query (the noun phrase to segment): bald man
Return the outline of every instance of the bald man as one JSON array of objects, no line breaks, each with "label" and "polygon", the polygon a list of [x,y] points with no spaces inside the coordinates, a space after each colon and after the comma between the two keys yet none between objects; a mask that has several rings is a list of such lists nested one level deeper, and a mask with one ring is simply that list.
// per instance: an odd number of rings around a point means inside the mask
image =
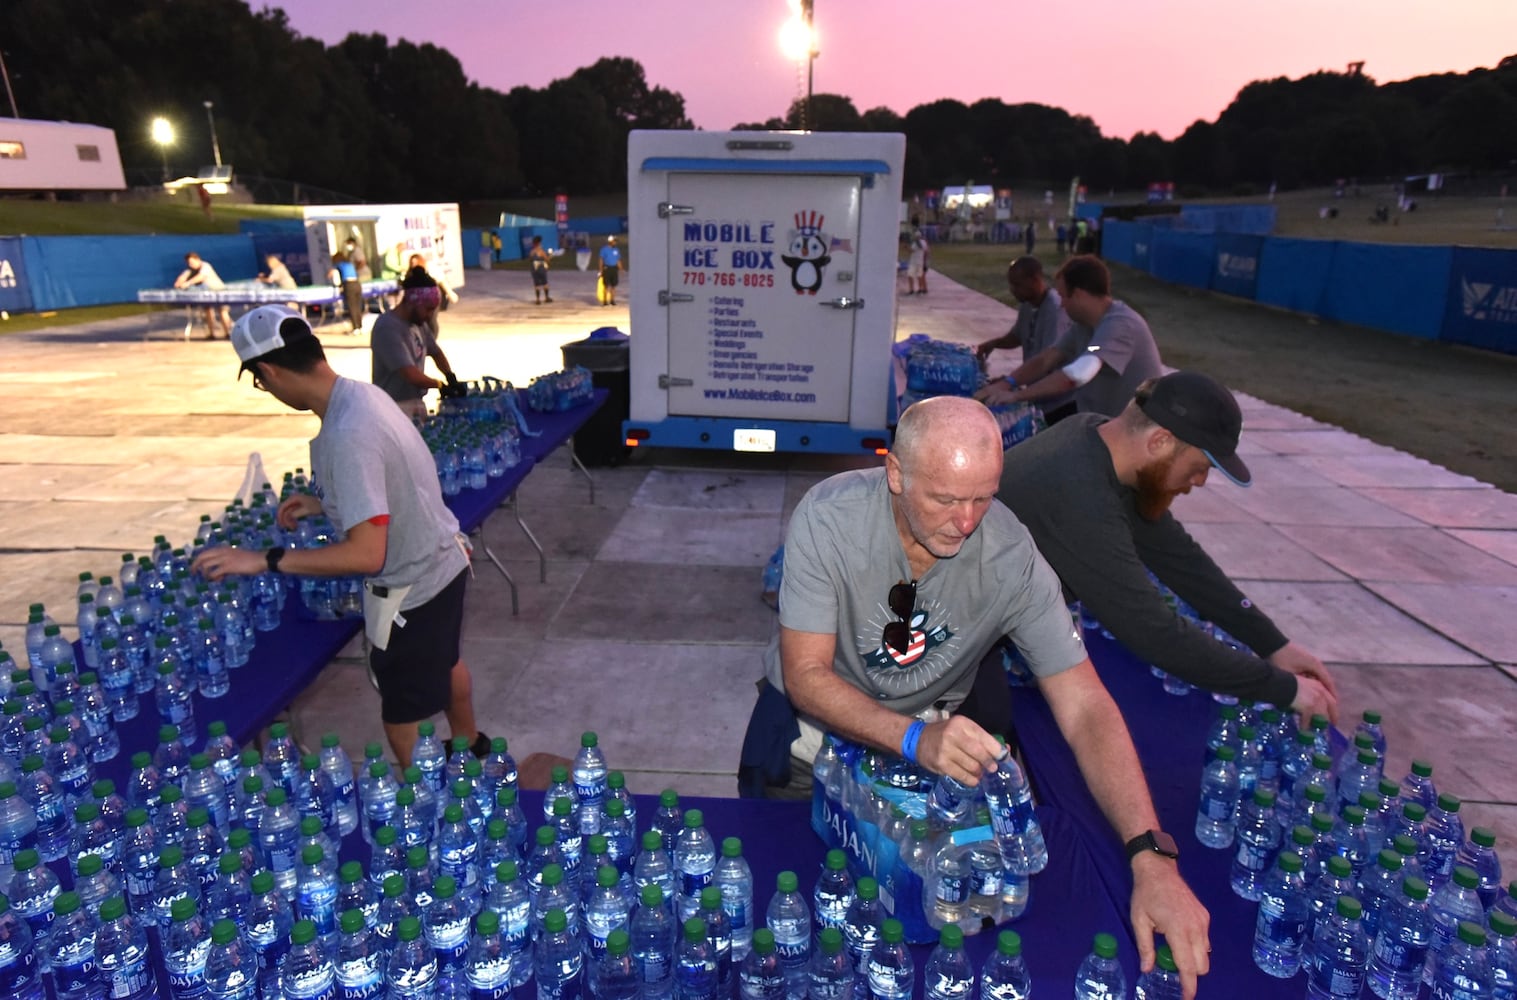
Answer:
[{"label": "bald man", "polygon": [[927,769],[973,785],[995,767],[1000,747],[992,735],[1009,729],[1009,696],[999,667],[980,678],[980,663],[1001,634],[1010,635],[1027,660],[1095,798],[1130,852],[1134,878],[1131,917],[1144,969],[1153,965],[1153,931],[1164,933],[1176,956],[1187,998],[1208,966],[1207,913],[1178,875],[1174,859],[1149,847],[1173,842],[1161,832],[1124,719],[1098,678],[1073,625],[1057,577],[1036,550],[1025,527],[995,497],[1003,464],[999,428],[986,407],[970,399],[939,397],[917,403],[903,414],[885,467],[836,475],[810,490],[792,516],[786,542],[778,637],[765,654],[766,682],[744,745],[744,766],[751,766],[753,746],[781,728],[775,721],[780,704],[793,708],[801,736],[790,746],[791,772],[805,774],[825,732],[911,758]]}]

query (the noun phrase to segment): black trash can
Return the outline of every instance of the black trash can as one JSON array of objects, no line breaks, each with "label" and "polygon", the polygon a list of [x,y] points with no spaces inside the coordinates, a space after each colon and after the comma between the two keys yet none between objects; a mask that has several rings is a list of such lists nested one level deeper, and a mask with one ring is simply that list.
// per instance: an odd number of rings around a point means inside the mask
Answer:
[{"label": "black trash can", "polygon": [[561,345],[564,369],[580,366],[591,372],[594,387],[609,391],[608,399],[574,435],[573,446],[575,455],[585,466],[606,466],[619,464],[630,453],[623,439],[622,424],[630,415],[629,337],[611,326],[594,330],[588,338]]}]

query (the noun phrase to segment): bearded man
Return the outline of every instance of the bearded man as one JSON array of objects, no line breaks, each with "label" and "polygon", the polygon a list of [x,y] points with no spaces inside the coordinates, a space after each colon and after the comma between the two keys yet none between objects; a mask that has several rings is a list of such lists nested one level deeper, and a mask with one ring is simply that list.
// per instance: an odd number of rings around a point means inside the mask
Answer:
[{"label": "bearded man", "polygon": [[[1204,374],[1182,371],[1145,381],[1115,418],[1081,412],[1006,452],[998,496],[1018,517],[1072,598],[1077,600],[1138,658],[1205,690],[1297,710],[1304,721],[1316,712],[1337,720],[1337,688],[1320,659],[1290,640],[1230,580],[1168,510],[1174,498],[1204,484],[1213,467],[1238,486],[1250,486],[1251,474],[1237,452],[1243,416],[1231,392]],[[1241,647],[1216,641],[1166,602],[1149,577],[1150,572],[1201,615],[1237,640]]]}]

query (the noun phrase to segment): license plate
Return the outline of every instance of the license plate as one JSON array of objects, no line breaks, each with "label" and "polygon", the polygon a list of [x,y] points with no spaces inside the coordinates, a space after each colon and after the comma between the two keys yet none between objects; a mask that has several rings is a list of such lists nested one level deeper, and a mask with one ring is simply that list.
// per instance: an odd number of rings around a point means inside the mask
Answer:
[{"label": "license plate", "polygon": [[774,452],[776,448],[776,431],[772,429],[736,429],[734,433],[733,449],[737,451],[756,452]]}]

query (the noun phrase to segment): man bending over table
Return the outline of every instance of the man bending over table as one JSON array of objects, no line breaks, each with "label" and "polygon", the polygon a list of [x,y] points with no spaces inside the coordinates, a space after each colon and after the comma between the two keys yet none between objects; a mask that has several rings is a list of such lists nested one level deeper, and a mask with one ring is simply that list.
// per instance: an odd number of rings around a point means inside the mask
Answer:
[{"label": "man bending over table", "polygon": [[1010,695],[998,660],[981,677],[980,664],[1000,635],[1011,634],[1023,652],[1097,802],[1130,851],[1134,881],[1130,915],[1144,969],[1154,963],[1153,932],[1164,933],[1176,957],[1187,998],[1194,995],[1197,976],[1208,971],[1208,914],[1179,875],[1172,854],[1159,853],[1156,815],[1124,719],[1094,671],[1064,603],[1057,577],[1037,552],[1027,531],[1005,507],[994,502],[1002,465],[999,427],[986,408],[972,399],[941,397],[918,402],[904,413],[884,468],[842,473],[812,488],[792,515],[786,543],[778,638],[765,654],[767,688],[762,692],[744,744],[744,776],[752,789],[756,745],[783,729],[772,722],[792,705],[803,734],[788,749],[791,769],[805,773],[825,731],[917,760],[922,766],[972,785],[994,766],[1001,748],[991,733],[1010,728]]},{"label": "man bending over table", "polygon": [[388,741],[402,768],[409,765],[419,722],[445,712],[453,736],[470,736],[476,756],[487,754],[490,740],[476,728],[470,672],[461,657],[459,640],[470,557],[456,519],[443,502],[433,459],[418,430],[380,388],[336,375],[306,320],[282,306],[264,306],[243,315],[232,328],[232,343],[256,389],[268,392],[291,409],[313,411],[322,425],[310,446],[314,493],[294,495],[279,505],[276,518],[282,528],[293,531],[299,519],[324,512],[345,535],[337,544],[310,550],[211,548],[196,557],[191,569],[214,581],[229,575],[254,575],[267,572],[315,576],[363,575],[365,632],[371,644],[370,667],[381,697],[381,716]]}]

